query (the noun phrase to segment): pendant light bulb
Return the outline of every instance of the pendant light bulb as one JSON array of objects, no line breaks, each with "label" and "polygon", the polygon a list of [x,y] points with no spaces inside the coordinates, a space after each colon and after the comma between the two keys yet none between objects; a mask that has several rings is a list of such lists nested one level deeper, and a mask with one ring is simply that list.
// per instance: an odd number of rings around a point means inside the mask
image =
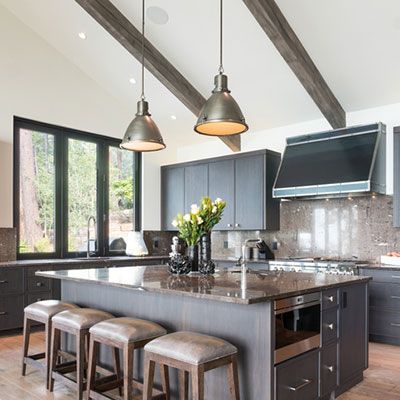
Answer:
[{"label": "pendant light bulb", "polygon": [[214,81],[215,87],[210,97],[201,109],[197,122],[194,129],[197,133],[212,136],[231,136],[243,133],[249,129],[241,110],[228,88],[228,77],[224,74],[223,61],[223,0],[220,0],[220,60],[219,73],[215,76]]},{"label": "pendant light bulb", "polygon": [[129,125],[122,141],[120,147],[124,149],[139,152],[149,152],[161,150],[167,147],[166,146],[160,132],[157,126],[151,117],[148,103],[145,99],[144,82],[144,64],[145,22],[145,0],[142,0],[142,58],[141,62],[142,72],[142,89],[141,98],[137,104],[137,110],[135,117]]}]

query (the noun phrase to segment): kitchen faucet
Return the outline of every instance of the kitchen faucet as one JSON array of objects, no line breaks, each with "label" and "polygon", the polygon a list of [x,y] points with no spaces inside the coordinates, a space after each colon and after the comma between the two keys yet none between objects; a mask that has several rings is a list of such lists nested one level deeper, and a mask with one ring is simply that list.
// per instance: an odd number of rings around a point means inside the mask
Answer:
[{"label": "kitchen faucet", "polygon": [[246,250],[250,243],[256,243],[262,240],[258,238],[256,239],[247,239],[244,243],[242,247],[241,268],[241,294],[242,298],[246,298],[247,284],[247,277],[246,256]]},{"label": "kitchen faucet", "polygon": [[251,243],[257,243],[261,241],[261,239],[259,238],[255,239],[247,239],[244,243],[242,247],[242,251],[241,264],[242,266],[246,266],[246,259],[247,261],[246,254],[246,249],[251,246],[248,245]]},{"label": "kitchen faucet", "polygon": [[90,216],[88,219],[87,226],[87,258],[90,258],[91,254],[90,249],[90,222],[93,220],[94,229],[95,233],[94,249],[96,252],[96,236],[97,238],[96,230],[97,232],[96,225],[96,219],[94,216]]}]

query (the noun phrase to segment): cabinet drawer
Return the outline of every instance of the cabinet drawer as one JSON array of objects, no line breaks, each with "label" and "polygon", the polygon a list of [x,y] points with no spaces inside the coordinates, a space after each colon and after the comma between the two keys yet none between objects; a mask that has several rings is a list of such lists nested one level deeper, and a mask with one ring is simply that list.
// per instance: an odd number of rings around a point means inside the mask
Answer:
[{"label": "cabinet drawer", "polygon": [[27,306],[31,304],[39,301],[52,299],[52,294],[49,290],[48,292],[28,293],[25,298],[26,299],[25,304],[25,306]]},{"label": "cabinet drawer", "polygon": [[385,283],[371,282],[369,286],[370,304],[371,307],[384,308],[390,308],[400,311],[400,285],[398,284]]},{"label": "cabinet drawer", "polygon": [[400,312],[396,312],[379,310],[370,310],[370,323],[369,330],[371,334],[400,338]]},{"label": "cabinet drawer", "polygon": [[43,292],[50,291],[51,289],[51,282],[49,278],[46,278],[37,276],[33,276],[31,277],[27,277],[27,289],[28,293],[37,292]]},{"label": "cabinet drawer", "polygon": [[12,296],[0,297],[0,330],[14,329],[22,327],[23,321],[24,295],[12,295]]},{"label": "cabinet drawer", "polygon": [[335,307],[331,309],[327,310],[322,313],[322,344],[328,343],[333,340],[336,340],[338,336],[338,311]]},{"label": "cabinet drawer", "polygon": [[327,290],[322,292],[322,308],[324,309],[328,309],[337,306],[339,298],[337,289],[330,289],[332,290]]},{"label": "cabinet drawer", "polygon": [[41,271],[56,270],[57,268],[56,266],[48,267],[34,266],[30,266],[32,267],[26,267],[26,276],[29,277],[34,277],[36,273],[37,272]]},{"label": "cabinet drawer", "polygon": [[316,350],[287,361],[275,367],[275,387],[276,389],[275,400],[297,400],[302,399],[313,400],[318,399],[319,356],[319,350]]},{"label": "cabinet drawer", "polygon": [[377,282],[394,283],[400,284],[400,269],[386,270],[368,269],[364,269],[363,271],[363,275],[372,277],[373,278],[373,282]]},{"label": "cabinet drawer", "polygon": [[0,295],[24,293],[23,268],[0,268]]},{"label": "cabinet drawer", "polygon": [[337,356],[338,352],[337,343],[330,344],[332,345],[324,347],[321,353],[321,369],[320,373],[321,385],[321,396],[323,397],[330,394],[337,389],[337,360],[338,360]]}]

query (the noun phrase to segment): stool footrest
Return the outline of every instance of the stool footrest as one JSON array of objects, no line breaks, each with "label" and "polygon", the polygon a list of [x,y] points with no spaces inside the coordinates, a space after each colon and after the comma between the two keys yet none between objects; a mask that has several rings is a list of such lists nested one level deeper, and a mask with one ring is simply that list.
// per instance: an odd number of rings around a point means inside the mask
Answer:
[{"label": "stool footrest", "polygon": [[123,384],[123,379],[117,379],[117,377],[114,373],[113,375],[106,376],[96,380],[95,386],[94,390],[101,392],[112,390],[119,387]]},{"label": "stool footrest", "polygon": [[45,370],[46,368],[46,364],[38,360],[43,360],[45,357],[45,353],[38,353],[40,354],[29,355],[25,357],[24,356],[23,362],[28,365],[34,366],[36,368],[41,370]]},{"label": "stool footrest", "polygon": [[76,368],[77,364],[76,360],[72,360],[74,361],[69,361],[62,364],[59,364],[55,367],[54,372],[56,372],[62,374],[70,373],[76,371]]},{"label": "stool footrest", "polygon": [[[55,371],[53,371],[52,374],[52,378],[56,381],[63,383],[64,385],[69,387],[73,389],[76,389],[76,383],[77,385],[76,379],[67,376]],[[85,381],[84,384],[84,388],[86,384],[86,382]]]}]

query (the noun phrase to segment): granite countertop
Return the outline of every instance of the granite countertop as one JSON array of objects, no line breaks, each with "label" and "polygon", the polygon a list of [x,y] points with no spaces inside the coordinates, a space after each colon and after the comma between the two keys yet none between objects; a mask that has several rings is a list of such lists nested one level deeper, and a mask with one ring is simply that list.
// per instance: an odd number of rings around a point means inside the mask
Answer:
[{"label": "granite countertop", "polygon": [[235,273],[221,270],[212,276],[204,276],[197,274],[183,276],[171,275],[166,266],[146,266],[90,269],[35,272],[37,276],[80,282],[86,282],[109,286],[113,286],[142,291],[193,297],[203,299],[242,304],[250,304],[270,301],[281,298],[299,295],[348,284],[370,281],[369,277],[288,272],[268,271],[262,273],[253,271],[247,274],[247,290],[241,290],[241,273]]},{"label": "granite countertop", "polygon": [[52,259],[42,259],[20,260],[12,261],[0,262],[0,267],[31,267],[43,266],[50,267],[53,265],[67,264],[72,265],[88,263],[95,264],[107,264],[113,261],[128,261],[151,260],[163,260],[168,258],[168,256],[118,256],[114,257],[94,257],[88,258],[84,257],[80,258]]},{"label": "granite countertop", "polygon": [[393,271],[400,270],[400,265],[392,265],[377,263],[370,263],[372,264],[367,264],[358,266],[358,268],[363,269],[367,269],[386,270],[391,270]]}]

